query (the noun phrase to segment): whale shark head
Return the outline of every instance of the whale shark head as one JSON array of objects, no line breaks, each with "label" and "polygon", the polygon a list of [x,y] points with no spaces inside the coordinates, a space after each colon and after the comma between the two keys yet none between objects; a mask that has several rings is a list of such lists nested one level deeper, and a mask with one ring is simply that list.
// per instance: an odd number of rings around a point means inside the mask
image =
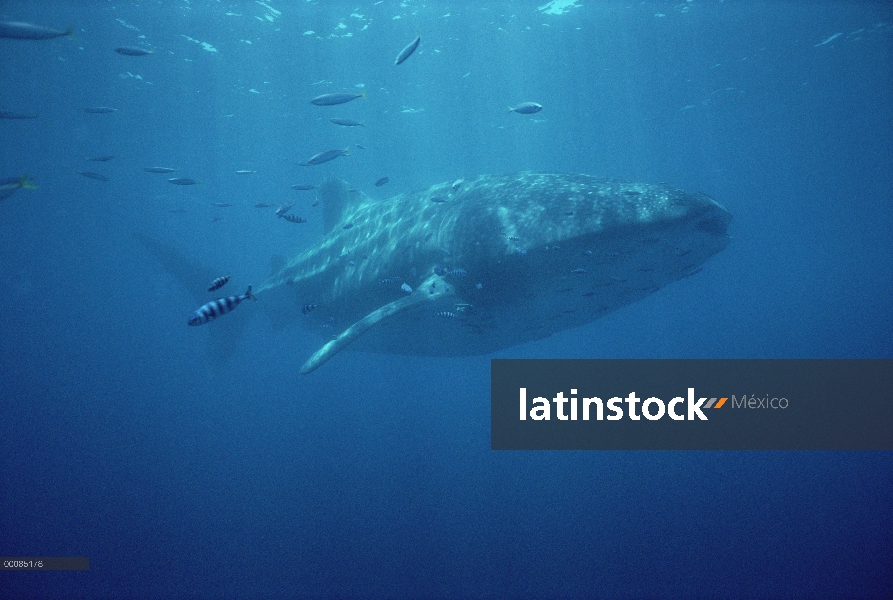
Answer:
[{"label": "whale shark head", "polygon": [[258,290],[257,295],[281,297],[277,313],[298,319],[332,339],[304,367],[311,371],[349,344],[360,349],[390,353],[441,356],[482,354],[545,337],[584,324],[643,297],[672,282],[697,273],[705,261],[728,245],[731,215],[713,199],[666,186],[620,182],[583,175],[519,173],[437,185],[425,190],[378,202],[362,196],[350,200],[343,186],[330,182],[323,189],[323,200],[332,202],[326,216],[331,229],[321,243],[287,261]]}]

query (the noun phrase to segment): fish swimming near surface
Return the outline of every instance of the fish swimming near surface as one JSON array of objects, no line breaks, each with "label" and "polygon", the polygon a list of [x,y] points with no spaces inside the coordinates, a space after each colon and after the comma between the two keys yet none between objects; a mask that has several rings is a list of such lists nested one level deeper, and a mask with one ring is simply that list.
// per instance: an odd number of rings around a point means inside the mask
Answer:
[{"label": "fish swimming near surface", "polygon": [[85,177],[104,182],[109,182],[110,178],[104,175],[97,173],[93,172],[89,172],[75,171],[75,173],[80,174]]},{"label": "fish swimming near surface", "polygon": [[291,189],[298,191],[308,191],[319,188],[318,186],[311,184],[296,184],[291,186]]},{"label": "fish swimming near surface", "polygon": [[142,167],[143,170],[150,173],[163,174],[171,173],[177,170],[173,168],[159,167]]},{"label": "fish swimming near surface", "polygon": [[122,55],[131,56],[144,56],[155,53],[155,49],[147,49],[139,47],[119,47],[115,48],[115,52]]},{"label": "fish swimming near surface", "polygon": [[415,51],[418,47],[421,39],[419,33],[416,38],[405,47],[401,50],[395,60],[395,66],[399,65],[409,58]]},{"label": "fish swimming near surface", "polygon": [[390,178],[386,177],[382,177],[375,182],[375,187],[380,187],[388,183]]},{"label": "fish swimming near surface", "polygon": [[342,156],[349,155],[349,147],[342,150],[335,149],[322,152],[315,155],[303,163],[299,163],[299,166],[312,166],[322,164],[330,161]]},{"label": "fish swimming near surface", "polygon": [[335,118],[330,120],[330,122],[337,125],[347,127],[352,127],[359,126],[364,127],[366,126],[362,123],[354,120],[346,119]]},{"label": "fish swimming near surface", "polygon": [[73,38],[73,27],[71,26],[64,30],[59,30],[23,22],[0,22],[0,38],[27,40],[47,40],[65,36]]},{"label": "fish swimming near surface", "polygon": [[173,184],[182,186],[193,185],[200,183],[200,181],[188,178],[171,178],[167,181]]},{"label": "fish swimming near surface", "polygon": [[542,105],[534,102],[525,102],[513,107],[509,107],[508,110],[509,113],[515,112],[521,114],[533,114],[538,112],[542,110]]},{"label": "fish swimming near surface", "polygon": [[282,214],[284,215],[279,215],[287,221],[298,224],[307,222],[307,220],[303,218],[293,214]]},{"label": "fish swimming near surface", "polygon": [[226,275],[214,279],[208,288],[208,292],[216,291],[225,285],[230,279],[230,275]]},{"label": "fish swimming near surface", "polygon": [[27,174],[19,177],[0,178],[0,200],[4,200],[12,196],[13,193],[19,189],[36,189],[37,187],[34,183],[29,180]]},{"label": "fish swimming near surface", "polygon": [[108,107],[100,106],[98,107],[88,107],[84,109],[85,112],[91,114],[107,114],[116,112],[120,109]]},{"label": "fish swimming near surface", "polygon": [[313,104],[319,106],[330,106],[343,104],[362,97],[366,98],[366,93],[364,89],[360,94],[344,93],[334,93],[324,94],[316,97],[310,101]]},{"label": "fish swimming near surface", "polygon": [[215,300],[204,305],[192,313],[187,323],[191,326],[198,326],[208,323],[216,318],[233,310],[245,299],[250,299],[256,302],[256,297],[252,293],[252,286],[249,285],[246,291],[243,295],[226,297]]},{"label": "fish swimming near surface", "polygon": [[87,157],[86,160],[88,162],[107,162],[112,160],[116,157],[113,155],[105,155],[103,156],[91,157]]},{"label": "fish swimming near surface", "polygon": [[[324,225],[328,233],[319,243],[300,251],[290,259],[276,259],[271,276],[255,292],[275,327],[284,326],[297,320],[327,340],[302,366],[301,373],[310,373],[345,349],[422,356],[463,356],[485,354],[579,327],[651,294],[662,287],[697,274],[707,260],[729,244],[730,213],[710,197],[661,184],[631,183],[582,175],[526,173],[468,178],[447,204],[430,202],[451,192],[451,181],[383,201],[348,193],[346,183],[332,179],[321,185]],[[193,280],[183,262],[170,260],[176,253],[147,241],[147,246],[184,285]],[[310,299],[327,309],[303,314],[301,308]],[[381,283],[384,279],[402,281],[410,291]],[[457,318],[437,318],[443,311],[455,313]],[[230,350],[232,343],[220,343],[217,347]],[[333,340],[331,327],[339,331]]]}]

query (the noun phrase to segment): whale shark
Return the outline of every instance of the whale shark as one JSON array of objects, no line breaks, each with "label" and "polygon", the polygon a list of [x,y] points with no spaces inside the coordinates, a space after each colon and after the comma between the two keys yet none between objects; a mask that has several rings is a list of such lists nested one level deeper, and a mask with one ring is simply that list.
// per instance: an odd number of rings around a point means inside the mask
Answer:
[{"label": "whale shark", "polygon": [[583,175],[525,172],[444,183],[380,201],[348,189],[344,182],[332,178],[320,188],[327,234],[321,242],[284,261],[254,292],[276,323],[295,319],[329,339],[305,361],[300,372],[309,374],[348,346],[364,351],[429,356],[457,356],[485,354],[578,327],[651,294],[666,285],[699,272],[706,260],[726,247],[731,239],[727,232],[732,214],[706,194],[691,193],[663,184],[632,183]]}]

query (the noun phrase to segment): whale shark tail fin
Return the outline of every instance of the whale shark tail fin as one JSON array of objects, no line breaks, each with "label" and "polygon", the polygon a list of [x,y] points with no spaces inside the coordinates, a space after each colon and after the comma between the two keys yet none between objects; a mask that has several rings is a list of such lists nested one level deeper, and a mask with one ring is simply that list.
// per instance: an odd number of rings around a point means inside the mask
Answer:
[{"label": "whale shark tail fin", "polygon": [[[217,276],[220,271],[198,264],[179,250],[157,239],[138,232],[131,232],[133,236],[183,288],[191,294],[194,300],[193,305],[183,307],[184,315],[197,306],[201,306],[210,300],[206,291],[207,283]],[[250,311],[235,311],[225,319],[216,320],[213,327],[208,327],[208,342],[207,351],[209,364],[218,367],[225,365],[233,353],[243,335]],[[249,297],[254,299],[249,286]]]}]

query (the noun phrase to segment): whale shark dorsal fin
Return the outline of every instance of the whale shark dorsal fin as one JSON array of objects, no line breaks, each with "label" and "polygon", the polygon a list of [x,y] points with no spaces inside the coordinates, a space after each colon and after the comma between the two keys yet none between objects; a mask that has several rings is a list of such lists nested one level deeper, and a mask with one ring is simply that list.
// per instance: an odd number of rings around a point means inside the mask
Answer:
[{"label": "whale shark dorsal fin", "polygon": [[322,183],[319,188],[321,198],[323,207],[323,219],[326,232],[332,231],[337,224],[341,221],[344,210],[348,202],[348,187],[345,182],[337,178],[331,177]]},{"label": "whale shark dorsal fin", "polygon": [[432,275],[409,295],[382,306],[350,326],[335,338],[327,343],[306,361],[300,370],[300,374],[307,374],[315,370],[378,323],[411,308],[455,293],[454,288],[443,280],[440,276]]},{"label": "whale shark dorsal fin", "polygon": [[335,229],[342,221],[345,212],[351,205],[356,206],[371,200],[365,193],[358,189],[352,188],[343,180],[332,177],[322,183],[319,187],[319,195],[323,205],[323,222],[327,233]]}]

